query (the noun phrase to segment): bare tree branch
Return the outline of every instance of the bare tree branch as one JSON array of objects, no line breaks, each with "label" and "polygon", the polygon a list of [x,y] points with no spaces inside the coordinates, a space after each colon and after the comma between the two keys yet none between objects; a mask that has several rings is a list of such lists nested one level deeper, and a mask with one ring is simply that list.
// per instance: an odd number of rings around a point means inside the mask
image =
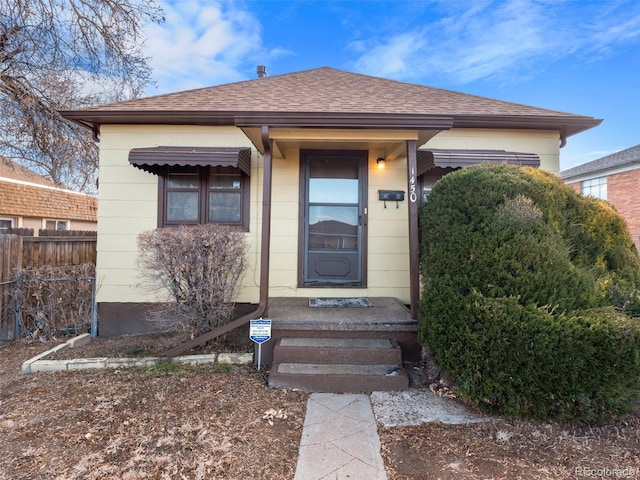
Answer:
[{"label": "bare tree branch", "polygon": [[62,118],[57,111],[86,107],[99,103],[123,100],[139,96],[152,79],[148,59],[142,55],[140,48],[142,29],[147,22],[164,22],[161,10],[154,0],[14,0],[0,3],[0,112],[0,154],[9,157],[71,189],[88,192],[95,192],[97,175],[97,150],[90,133]]}]

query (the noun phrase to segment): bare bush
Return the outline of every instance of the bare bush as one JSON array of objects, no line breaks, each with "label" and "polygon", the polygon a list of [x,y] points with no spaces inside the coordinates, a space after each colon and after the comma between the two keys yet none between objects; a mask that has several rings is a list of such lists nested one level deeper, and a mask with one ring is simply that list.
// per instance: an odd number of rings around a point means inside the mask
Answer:
[{"label": "bare bush", "polygon": [[22,335],[35,339],[50,340],[62,335],[75,335],[82,332],[88,332],[91,324],[93,301],[93,283],[95,279],[95,268],[92,263],[78,265],[64,266],[44,266],[37,268],[21,269],[16,272],[16,287],[14,293],[14,305],[20,314]]},{"label": "bare bush", "polygon": [[152,311],[150,320],[167,328],[181,327],[197,336],[225,324],[230,320],[246,265],[245,256],[247,248],[243,233],[234,227],[210,224],[159,229],[139,234],[138,239],[139,256],[138,263],[142,270],[143,284],[156,289],[165,289],[169,292],[172,302]]}]

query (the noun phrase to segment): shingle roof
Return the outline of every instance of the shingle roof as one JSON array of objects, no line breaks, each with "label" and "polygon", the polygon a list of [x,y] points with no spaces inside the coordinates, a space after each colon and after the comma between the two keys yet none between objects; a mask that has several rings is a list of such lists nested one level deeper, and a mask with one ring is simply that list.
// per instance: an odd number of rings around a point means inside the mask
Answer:
[{"label": "shingle roof", "polygon": [[5,158],[0,157],[0,215],[90,221],[97,222],[97,198],[63,189],[54,182],[31,171]]},{"label": "shingle roof", "polygon": [[32,171],[9,159],[4,157],[0,157],[0,178],[6,178],[44,185],[55,187],[61,187],[51,180]]},{"label": "shingle roof", "polygon": [[436,88],[343,71],[327,67],[204,88],[161,95],[94,107],[72,112],[62,112],[65,117],[88,124],[121,123],[127,115],[150,118],[164,115],[171,116],[202,113],[233,116],[239,114],[292,114],[296,113],[331,114],[367,114],[440,116],[444,115],[468,119],[492,117],[512,117],[541,118],[563,122],[584,122],[579,128],[568,128],[566,133],[571,134],[597,125],[600,121],[590,117],[507,102]]},{"label": "shingle roof", "polygon": [[469,114],[488,113],[512,115],[540,115],[571,116],[571,114],[490,99],[461,93],[338,70],[326,67],[305,71],[150,97],[87,109],[105,111],[140,110],[150,111],[193,110],[255,112],[259,111],[288,112],[374,113],[379,112],[407,114]]},{"label": "shingle roof", "polygon": [[560,172],[561,178],[568,179],[583,175],[625,166],[636,164],[640,167],[640,144],[615,153],[565,170]]}]

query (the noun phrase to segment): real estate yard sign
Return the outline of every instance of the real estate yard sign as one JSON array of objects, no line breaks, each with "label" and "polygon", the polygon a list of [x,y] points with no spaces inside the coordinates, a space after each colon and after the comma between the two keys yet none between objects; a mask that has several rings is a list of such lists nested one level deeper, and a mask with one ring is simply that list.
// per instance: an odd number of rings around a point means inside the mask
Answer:
[{"label": "real estate yard sign", "polygon": [[256,319],[254,320],[250,320],[250,325],[249,336],[252,341],[258,344],[258,352],[257,367],[259,371],[261,364],[261,344],[267,341],[271,338],[271,319]]}]

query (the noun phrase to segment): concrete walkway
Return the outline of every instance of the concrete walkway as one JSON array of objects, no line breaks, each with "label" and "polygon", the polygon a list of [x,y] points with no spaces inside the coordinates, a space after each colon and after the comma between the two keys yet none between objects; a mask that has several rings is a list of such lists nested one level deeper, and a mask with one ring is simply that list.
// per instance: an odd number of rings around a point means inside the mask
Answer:
[{"label": "concrete walkway", "polygon": [[308,400],[297,466],[294,480],[331,480],[354,479],[383,480],[387,479],[380,451],[380,444],[376,422],[368,394],[347,394],[313,393]]},{"label": "concrete walkway", "polygon": [[308,400],[297,466],[294,480],[337,480],[350,479],[383,480],[387,479],[380,451],[381,445],[377,430],[378,421],[383,428],[397,426],[417,425],[427,422],[440,422],[450,424],[460,424],[490,421],[491,418],[474,411],[454,400],[443,398],[424,388],[395,392],[373,392],[370,396],[365,394],[346,394],[312,393]]}]

